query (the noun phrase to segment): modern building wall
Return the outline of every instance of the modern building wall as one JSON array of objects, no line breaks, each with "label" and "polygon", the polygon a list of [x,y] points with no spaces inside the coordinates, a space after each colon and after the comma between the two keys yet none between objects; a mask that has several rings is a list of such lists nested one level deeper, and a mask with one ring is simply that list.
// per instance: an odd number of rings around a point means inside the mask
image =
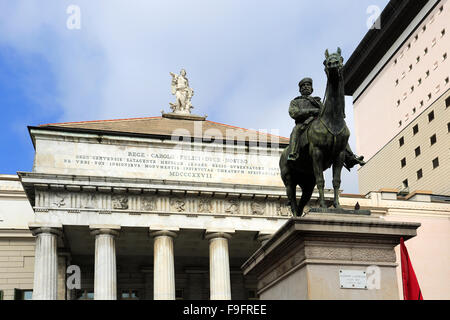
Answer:
[{"label": "modern building wall", "polygon": [[[409,190],[430,190],[435,194],[450,195],[449,170],[449,152],[450,144],[448,123],[450,115],[444,101],[449,95],[450,64],[448,56],[450,49],[449,31],[450,27],[450,6],[448,1],[430,1],[415,18],[361,85],[354,93],[354,109],[356,144],[357,153],[364,155],[368,163],[358,171],[360,193],[365,193],[383,188],[397,188],[399,191],[409,186]],[[430,164],[435,158],[439,158],[439,166],[436,171]],[[436,133],[437,143],[431,147],[429,140]],[[412,134],[412,128],[419,123],[419,134]],[[401,148],[398,141],[403,136],[406,143]],[[434,111],[434,121],[428,121],[428,115]],[[415,157],[415,148],[421,147],[419,156]],[[406,166],[399,163],[406,158]],[[433,2],[437,4],[430,12]],[[422,178],[420,172],[422,168]]]},{"label": "modern building wall", "polygon": [[[450,42],[449,38],[450,26],[450,7],[446,1],[442,1],[421,21],[414,21],[404,33],[410,34],[397,49],[397,42],[386,55],[391,55],[389,59],[374,77],[373,73],[366,79],[371,81],[369,85],[362,83],[360,87],[354,94],[354,111],[357,152],[370,159],[394,137],[402,131],[450,87],[448,80],[450,73],[449,60],[447,56],[450,52]],[[427,6],[423,10],[428,10]]]},{"label": "modern building wall", "polygon": [[430,106],[421,110],[419,116],[411,121],[368,161],[366,165],[360,168],[358,172],[360,193],[365,194],[371,191],[386,188],[411,191],[418,190],[429,190],[435,194],[450,195],[450,87]]}]

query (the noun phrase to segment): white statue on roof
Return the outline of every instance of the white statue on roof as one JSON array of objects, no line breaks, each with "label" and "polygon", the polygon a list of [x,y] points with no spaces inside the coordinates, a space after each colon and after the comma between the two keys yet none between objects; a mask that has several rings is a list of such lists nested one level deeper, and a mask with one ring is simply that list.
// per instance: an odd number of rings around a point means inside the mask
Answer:
[{"label": "white statue on roof", "polygon": [[186,77],[186,72],[183,68],[178,76],[174,73],[170,72],[171,77],[172,75],[171,90],[172,94],[175,95],[176,99],[175,103],[170,103],[170,106],[173,112],[179,114],[190,114],[193,107],[191,103],[191,99],[194,94],[193,89],[189,87],[189,83]]}]

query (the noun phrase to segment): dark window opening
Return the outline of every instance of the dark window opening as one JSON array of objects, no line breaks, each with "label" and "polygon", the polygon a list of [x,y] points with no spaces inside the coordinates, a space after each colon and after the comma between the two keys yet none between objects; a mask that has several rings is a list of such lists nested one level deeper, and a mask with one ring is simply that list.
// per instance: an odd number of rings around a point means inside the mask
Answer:
[{"label": "dark window opening", "polygon": [[434,111],[432,111],[428,114],[428,118],[429,122],[433,121],[435,117],[434,115]]},{"label": "dark window opening", "polygon": [[415,156],[418,157],[421,153],[421,151],[420,146],[416,148],[415,151]]},{"label": "dark window opening", "polygon": [[403,158],[401,161],[401,166],[402,168],[406,166],[406,158]]},{"label": "dark window opening", "polygon": [[433,169],[437,169],[435,168],[439,167],[439,158],[435,158],[432,162],[433,166]]},{"label": "dark window opening", "polygon": [[401,183],[403,184],[403,188],[408,188],[409,184],[408,186],[408,179],[406,179]]},{"label": "dark window opening", "polygon": [[399,143],[400,147],[404,145],[404,137],[402,137],[399,139]]},{"label": "dark window opening", "polygon": [[413,128],[413,135],[417,134],[419,132],[419,128],[418,125],[415,125]]},{"label": "dark window opening", "polygon": [[417,171],[417,180],[419,180],[423,177],[423,173],[422,169],[421,169]]},{"label": "dark window opening", "polygon": [[430,140],[431,146],[435,144],[437,142],[437,138],[435,133],[434,135],[430,137]]}]

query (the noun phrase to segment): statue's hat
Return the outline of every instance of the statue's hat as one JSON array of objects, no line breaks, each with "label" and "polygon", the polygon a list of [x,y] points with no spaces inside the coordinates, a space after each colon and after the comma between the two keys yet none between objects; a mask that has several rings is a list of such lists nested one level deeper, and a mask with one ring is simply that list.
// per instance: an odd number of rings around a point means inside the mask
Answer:
[{"label": "statue's hat", "polygon": [[300,88],[304,83],[310,83],[312,86],[313,80],[311,78],[307,77],[305,78],[304,78],[300,81],[298,85],[299,85]]}]

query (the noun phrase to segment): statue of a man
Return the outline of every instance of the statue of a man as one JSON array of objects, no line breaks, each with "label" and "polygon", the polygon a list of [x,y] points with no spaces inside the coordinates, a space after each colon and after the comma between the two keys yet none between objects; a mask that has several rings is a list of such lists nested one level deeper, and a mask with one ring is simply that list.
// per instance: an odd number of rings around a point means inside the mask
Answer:
[{"label": "statue of a man", "polygon": [[[302,134],[310,123],[319,115],[323,107],[320,97],[311,97],[313,90],[313,82],[311,78],[304,78],[299,83],[299,90],[301,95],[290,102],[289,112],[290,116],[294,119],[296,124],[292,131],[290,138],[288,161],[294,161],[298,159],[300,150],[308,143],[306,136]],[[349,145],[347,143],[344,167],[345,166],[348,170],[358,164],[362,166],[365,164],[363,156],[357,157],[352,151]]]},{"label": "statue of a man", "polygon": [[174,94],[176,98],[175,103],[170,103],[173,112],[180,113],[185,113],[189,114],[193,107],[191,103],[191,99],[194,94],[193,89],[189,87],[189,83],[186,77],[186,72],[183,68],[178,76],[171,72],[170,74],[172,77],[171,88],[172,94]]}]

